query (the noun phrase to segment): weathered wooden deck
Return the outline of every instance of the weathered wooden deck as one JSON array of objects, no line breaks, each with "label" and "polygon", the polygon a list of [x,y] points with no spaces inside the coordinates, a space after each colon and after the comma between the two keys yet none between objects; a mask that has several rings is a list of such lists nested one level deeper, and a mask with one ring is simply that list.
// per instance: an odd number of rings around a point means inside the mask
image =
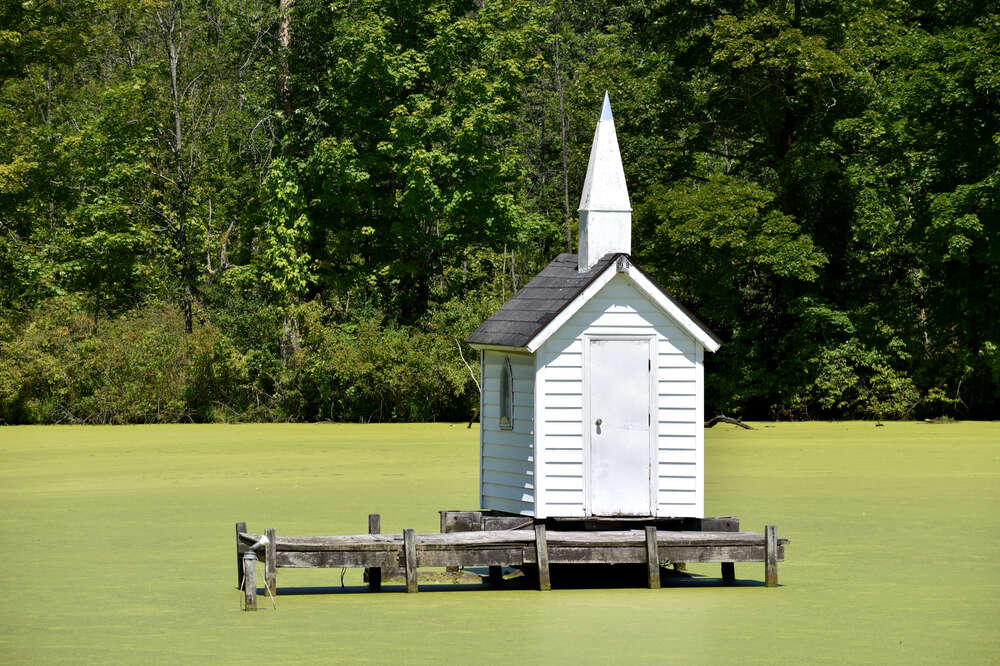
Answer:
[{"label": "weathered wooden deck", "polygon": [[784,547],[789,540],[777,538],[775,526],[766,526],[764,533],[747,532],[667,531],[648,526],[641,530],[581,531],[547,531],[545,524],[534,524],[533,529],[497,530],[419,534],[408,528],[401,534],[370,534],[335,536],[278,536],[272,528],[263,534],[247,533],[245,523],[237,523],[237,567],[240,586],[245,592],[247,610],[256,609],[256,561],[263,555],[267,591],[276,592],[276,568],[331,567],[365,567],[368,571],[369,586],[375,591],[381,588],[381,569],[403,568],[407,592],[418,592],[417,567],[498,566],[532,566],[537,568],[539,589],[550,589],[550,564],[647,564],[649,587],[658,588],[660,583],[659,567],[673,563],[723,563],[723,581],[733,580],[732,562],[761,562],[765,564],[765,585],[777,586],[777,562],[784,560]]}]

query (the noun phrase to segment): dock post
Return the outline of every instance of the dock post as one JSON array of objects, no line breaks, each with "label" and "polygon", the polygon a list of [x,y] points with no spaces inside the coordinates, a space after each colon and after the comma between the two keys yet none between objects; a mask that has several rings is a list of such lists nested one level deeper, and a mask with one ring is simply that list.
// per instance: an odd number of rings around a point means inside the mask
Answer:
[{"label": "dock post", "polygon": [[407,593],[415,593],[419,591],[417,571],[417,560],[415,546],[415,535],[413,529],[408,528],[403,531],[405,562],[405,567],[406,589]]},{"label": "dock post", "polygon": [[776,527],[773,525],[765,525],[765,585],[768,587],[775,587],[778,585],[777,564],[777,546]]},{"label": "dock post", "polygon": [[660,572],[657,539],[657,528],[654,526],[646,526],[645,530],[646,546],[648,587],[651,589],[660,589]]},{"label": "dock post", "polygon": [[256,576],[256,565],[257,559],[255,554],[252,550],[248,550],[242,558],[243,572],[243,585],[245,598],[244,611],[257,611]]},{"label": "dock post", "polygon": [[[372,567],[365,570],[370,589],[373,591],[378,591],[381,589],[382,577],[382,569],[379,567]],[[368,531],[369,535],[380,534],[380,514],[369,514],[368,519]]]},{"label": "dock post", "polygon": [[546,591],[551,589],[551,585],[546,534],[546,528],[544,523],[534,524],[539,590]]},{"label": "dock post", "polygon": [[489,565],[489,581],[491,586],[495,588],[501,587],[503,583],[503,575],[502,571],[503,567],[500,565]]},{"label": "dock post", "polygon": [[722,581],[723,585],[733,585],[735,582],[735,562],[722,562],[721,565]]},{"label": "dock post", "polygon": [[246,522],[235,522],[236,540],[236,559],[237,581],[237,589],[243,589],[243,567],[242,556],[240,553],[240,542],[239,537],[240,533],[246,533]]},{"label": "dock post", "polygon": [[265,582],[267,589],[271,595],[275,595],[277,591],[276,586],[276,530],[273,528],[267,528],[265,532],[268,543],[265,549]]}]

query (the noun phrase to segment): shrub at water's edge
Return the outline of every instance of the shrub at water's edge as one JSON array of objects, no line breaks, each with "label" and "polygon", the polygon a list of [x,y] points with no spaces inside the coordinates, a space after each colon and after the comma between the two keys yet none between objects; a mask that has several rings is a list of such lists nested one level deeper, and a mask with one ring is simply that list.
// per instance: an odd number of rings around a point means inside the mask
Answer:
[{"label": "shrub at water's edge", "polygon": [[70,304],[58,299],[50,301],[18,325],[0,331],[0,419],[7,423],[99,423],[104,424],[225,421],[326,420],[343,422],[467,420],[479,399],[471,372],[478,373],[477,358],[466,349],[467,368],[456,349],[464,328],[474,327],[482,308],[458,303],[438,310],[417,326],[403,326],[385,321],[379,312],[337,313],[315,301],[298,306],[294,316],[299,328],[295,347],[283,357],[279,343],[282,318],[276,308],[261,304],[234,315],[225,310],[196,312],[200,324],[190,336],[184,333],[183,313],[175,306],[155,300],[113,319],[96,322],[73,309]]}]

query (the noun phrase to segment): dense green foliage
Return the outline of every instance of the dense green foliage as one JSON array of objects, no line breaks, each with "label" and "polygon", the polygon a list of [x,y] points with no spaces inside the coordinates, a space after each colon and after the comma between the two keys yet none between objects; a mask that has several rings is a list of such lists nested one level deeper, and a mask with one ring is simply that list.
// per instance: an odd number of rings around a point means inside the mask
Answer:
[{"label": "dense green foliage", "polygon": [[1000,15],[989,3],[868,0],[747,2],[740,0],[417,2],[297,0],[98,0],[34,2],[0,0],[0,419],[6,422],[131,422],[193,420],[423,420],[468,418],[476,403],[476,356],[457,342],[558,252],[573,246],[575,207],[602,92],[610,89],[634,211],[633,247],[639,263],[720,335],[726,343],[708,363],[708,411],[784,418],[952,415],[993,418],[1000,406],[1000,175]]}]

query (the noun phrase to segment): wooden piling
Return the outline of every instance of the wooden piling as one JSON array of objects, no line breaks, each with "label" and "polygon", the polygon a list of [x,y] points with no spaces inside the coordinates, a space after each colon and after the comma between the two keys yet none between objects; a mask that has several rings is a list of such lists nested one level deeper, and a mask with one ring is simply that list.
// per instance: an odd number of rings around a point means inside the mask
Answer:
[{"label": "wooden piling", "polygon": [[242,559],[243,571],[243,585],[245,601],[244,608],[245,611],[257,611],[256,576],[256,565],[257,559],[254,552],[251,550],[246,552]]},{"label": "wooden piling", "polygon": [[777,559],[778,547],[776,533],[776,527],[773,525],[765,525],[765,586],[770,587],[775,587],[778,585],[777,564]]},{"label": "wooden piling", "polygon": [[237,581],[237,589],[243,589],[243,567],[242,556],[239,551],[240,549],[240,542],[239,537],[240,533],[246,533],[246,522],[235,522],[236,540],[236,559]]},{"label": "wooden piling", "polygon": [[[373,567],[365,569],[370,590],[377,591],[381,590],[382,578],[382,569],[378,567]],[[371,535],[380,534],[380,514],[369,514],[368,519],[368,533]]]},{"label": "wooden piling", "polygon": [[735,583],[735,563],[731,562],[723,562],[721,565],[722,581],[724,585],[731,585]]},{"label": "wooden piling", "polygon": [[502,573],[503,567],[499,565],[489,565],[489,581],[492,587],[498,588],[502,586],[503,582],[503,575]]},{"label": "wooden piling", "polygon": [[534,525],[539,590],[546,591],[551,589],[551,583],[549,567],[549,561],[546,534],[546,528],[544,523]]},{"label": "wooden piling", "polygon": [[408,528],[403,531],[406,589],[407,593],[415,593],[419,591],[417,571],[417,560],[416,553],[415,534],[413,529]]},{"label": "wooden piling", "polygon": [[265,549],[265,584],[271,595],[275,595],[277,591],[276,588],[276,532],[274,528],[269,528],[265,530],[265,535],[269,541]]},{"label": "wooden piling", "polygon": [[660,589],[660,572],[657,539],[657,528],[654,526],[645,526],[648,588],[653,589]]}]

